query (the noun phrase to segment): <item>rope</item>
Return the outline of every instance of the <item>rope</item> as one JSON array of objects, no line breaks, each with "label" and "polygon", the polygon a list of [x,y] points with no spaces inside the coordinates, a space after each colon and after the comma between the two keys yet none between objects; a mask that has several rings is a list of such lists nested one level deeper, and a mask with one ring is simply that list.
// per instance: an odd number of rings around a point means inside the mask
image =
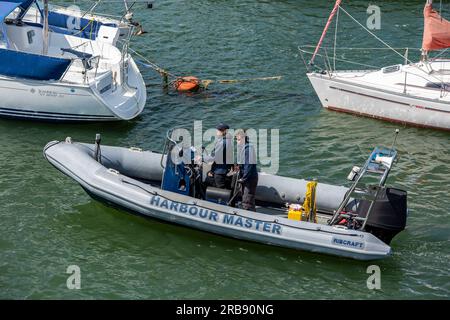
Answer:
[{"label": "rope", "polygon": [[145,61],[147,64],[146,66],[153,69],[162,75],[169,75],[175,78],[179,78],[175,75],[170,73],[149,60],[144,56],[131,48],[127,48],[131,51]]},{"label": "rope", "polygon": [[[80,30],[78,32],[73,34],[73,36],[77,35],[84,31],[90,24],[94,22],[94,18],[92,18],[87,25]],[[92,33],[92,29],[91,27],[91,31]]]},{"label": "rope", "polygon": [[205,88],[211,84],[212,83],[238,83],[243,82],[258,81],[275,80],[279,80],[283,77],[281,76],[272,76],[270,77],[261,77],[253,78],[235,79],[215,80],[202,80],[202,84]]},{"label": "rope", "polygon": [[425,73],[429,76],[439,81],[439,83],[443,81],[435,76],[428,74],[428,73],[417,66],[410,60],[392,47],[387,43],[380,38],[375,34],[368,29],[357,20],[351,15],[343,8],[339,6],[342,11],[361,27],[376,39],[386,46],[388,48],[394,52],[407,62],[412,66],[421,71]]},{"label": "rope", "polygon": [[[367,67],[375,69],[379,69],[379,67],[371,65],[369,65],[352,61],[343,59],[335,58],[336,61],[346,62],[347,63],[364,66]],[[298,50],[301,52],[309,54],[313,54],[313,52],[308,51],[304,50],[299,47],[298,46]],[[322,54],[316,54],[317,56],[324,57]]]},{"label": "rope", "polygon": [[339,18],[339,7],[338,7],[336,15],[336,19],[335,34],[334,40],[333,57],[333,70],[336,70],[336,55],[337,37],[338,26]]},{"label": "rope", "polygon": [[442,51],[438,54],[432,58],[430,59],[436,59],[442,55],[449,50],[448,49],[447,47],[446,49]]},{"label": "rope", "polygon": [[89,10],[85,11],[85,13],[80,17],[83,18],[88,14],[88,13],[92,15],[93,13],[93,11],[98,5],[102,0],[98,0],[97,2],[93,4]]},{"label": "rope", "polygon": [[[398,55],[403,59],[405,58],[404,55],[403,55],[397,51],[383,40],[380,38],[375,34],[368,29],[352,16],[344,9],[341,6],[340,9],[345,13],[354,21],[365,30],[379,41],[385,45],[386,47],[390,49]],[[406,60],[410,63],[414,63],[408,59]]]},{"label": "rope", "polygon": [[[335,49],[344,50],[390,50],[390,48],[370,47],[338,47]],[[408,49],[412,50],[416,50],[420,51],[422,49],[420,48],[401,47],[397,47],[393,49],[400,50]],[[315,46],[313,45],[301,45],[303,46],[299,46],[299,48],[315,48]],[[334,49],[334,47],[322,47],[322,49]]]},{"label": "rope", "polygon": [[[193,79],[185,79],[185,78],[171,73],[154,63],[149,60],[144,56],[133,49],[129,48],[130,51],[135,54],[147,63],[139,62],[143,65],[152,69],[153,69],[163,76],[169,76],[175,79],[169,84],[173,85],[177,82],[181,81],[184,82],[196,82],[199,80]],[[271,77],[259,77],[255,78],[233,79],[229,79],[215,80],[209,79],[200,81],[202,87],[205,89],[212,83],[223,83],[221,84],[230,83],[235,83],[255,81],[279,80],[283,77],[281,76],[273,76]]]}]

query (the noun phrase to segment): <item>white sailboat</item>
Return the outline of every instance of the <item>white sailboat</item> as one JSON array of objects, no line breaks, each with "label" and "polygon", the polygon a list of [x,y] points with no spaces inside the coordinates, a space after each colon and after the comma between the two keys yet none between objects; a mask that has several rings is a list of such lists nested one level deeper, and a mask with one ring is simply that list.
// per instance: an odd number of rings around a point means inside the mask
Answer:
[{"label": "white sailboat", "polygon": [[57,121],[104,121],[129,120],[139,115],[143,110],[146,100],[146,88],[138,68],[128,52],[126,42],[122,51],[109,43],[51,31],[48,25],[47,15],[48,7],[44,8],[44,24],[29,23],[20,19],[4,20],[14,10],[26,11],[35,0],[9,0],[0,2],[0,20],[1,24],[0,41],[0,116],[12,118]]},{"label": "white sailboat", "polygon": [[[315,71],[309,71],[307,75],[323,106],[331,110],[364,116],[421,127],[446,130],[450,130],[450,59],[438,58],[428,58],[429,51],[450,48],[450,23],[441,17],[432,7],[432,1],[428,0],[424,9],[425,24],[423,39],[421,61],[414,63],[405,58],[406,63],[381,68],[377,70],[335,70],[329,63],[327,68]],[[335,14],[341,9],[341,1],[337,0],[319,42],[313,54],[308,67],[314,67],[314,60],[317,55],[328,28]]]}]

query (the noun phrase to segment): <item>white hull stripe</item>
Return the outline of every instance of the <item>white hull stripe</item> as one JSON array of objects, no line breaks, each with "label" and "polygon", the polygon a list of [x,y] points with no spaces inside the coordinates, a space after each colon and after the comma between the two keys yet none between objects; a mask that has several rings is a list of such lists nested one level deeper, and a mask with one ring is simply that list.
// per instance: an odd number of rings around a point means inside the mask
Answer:
[{"label": "white hull stripe", "polygon": [[0,108],[0,116],[4,116],[20,118],[38,119],[59,120],[73,120],[78,121],[101,120],[116,120],[117,118],[113,116],[104,116],[100,115],[98,116],[94,115],[72,114],[56,113],[44,112],[21,110],[4,108]]}]

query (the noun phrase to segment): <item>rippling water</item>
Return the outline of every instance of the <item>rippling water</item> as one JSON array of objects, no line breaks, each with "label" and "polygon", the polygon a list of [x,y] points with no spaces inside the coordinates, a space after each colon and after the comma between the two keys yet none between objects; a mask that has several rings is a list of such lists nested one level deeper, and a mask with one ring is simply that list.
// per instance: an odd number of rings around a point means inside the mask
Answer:
[{"label": "rippling water", "polygon": [[[149,86],[147,106],[141,117],[129,123],[61,125],[0,120],[0,298],[164,298],[273,298],[277,299],[336,298],[449,298],[450,294],[449,137],[448,133],[406,127],[401,129],[398,141],[399,161],[388,183],[408,190],[410,214],[407,229],[393,240],[393,257],[376,263],[382,268],[382,290],[370,291],[366,286],[368,263],[271,247],[228,239],[127,214],[91,200],[78,185],[51,167],[42,157],[42,148],[48,141],[69,136],[78,141],[93,141],[96,132],[101,132],[105,144],[141,147],[147,149],[160,150],[166,128],[181,126],[192,129],[194,120],[202,120],[205,128],[223,119],[234,127],[280,128],[280,174],[296,177],[316,178],[324,182],[342,184],[350,168],[364,161],[369,151],[377,144],[390,145],[396,125],[332,112],[322,109],[307,79],[297,48],[301,44],[316,44],[331,7],[330,1],[182,0],[159,0],[150,11],[137,4],[134,17],[143,23],[148,33],[133,40],[133,48],[172,72],[181,75],[194,75],[204,79],[229,79],[283,75],[283,80],[240,84],[212,85],[207,92],[192,97],[175,94],[163,94],[159,78],[152,70],[141,69]],[[396,47],[420,47],[421,39],[423,1],[377,1],[382,11],[382,29],[376,34]],[[379,44],[341,15],[339,46],[375,47]],[[382,51],[377,53],[340,51],[339,56],[381,66],[402,62],[394,54]],[[72,264],[81,266],[82,290],[66,289],[66,267]],[[345,8],[361,21],[367,19],[365,1],[352,1]],[[111,5],[108,12],[121,10]]]}]

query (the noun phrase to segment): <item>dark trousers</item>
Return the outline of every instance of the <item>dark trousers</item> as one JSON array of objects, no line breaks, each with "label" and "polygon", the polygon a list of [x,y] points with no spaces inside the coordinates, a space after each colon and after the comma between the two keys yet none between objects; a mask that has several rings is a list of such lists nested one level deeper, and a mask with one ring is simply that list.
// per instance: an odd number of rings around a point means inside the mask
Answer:
[{"label": "dark trousers", "polygon": [[224,189],[227,188],[227,175],[225,174],[219,174],[215,173],[214,176],[214,180],[215,186],[216,188],[220,188]]},{"label": "dark trousers", "polygon": [[251,178],[246,181],[242,184],[242,206],[244,210],[247,210],[256,211],[255,205],[256,187],[257,189],[258,180],[258,176],[253,177],[255,178]]}]

